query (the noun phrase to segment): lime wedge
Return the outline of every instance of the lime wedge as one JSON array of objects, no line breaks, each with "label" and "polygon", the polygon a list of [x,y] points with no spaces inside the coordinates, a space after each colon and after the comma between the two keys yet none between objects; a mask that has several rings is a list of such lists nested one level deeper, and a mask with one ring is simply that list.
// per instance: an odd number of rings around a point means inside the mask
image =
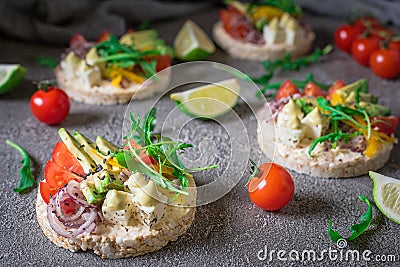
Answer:
[{"label": "lime wedge", "polygon": [[386,176],[370,171],[369,174],[374,183],[373,192],[373,198],[377,206],[382,213],[390,219],[396,223],[400,224],[400,180],[396,179]]},{"label": "lime wedge", "polygon": [[240,86],[237,79],[230,79],[199,87],[182,92],[170,94],[171,100],[175,101],[179,109],[190,116],[207,119],[210,118],[215,118],[229,112],[236,104],[239,98]]},{"label": "lime wedge", "polygon": [[176,57],[182,60],[186,61],[190,61],[201,60],[206,58],[215,51],[215,46],[214,44],[200,27],[192,21],[188,19],[185,23],[177,35],[174,42],[174,48]]},{"label": "lime wedge", "polygon": [[15,88],[23,79],[26,73],[26,68],[25,68],[18,64],[0,64],[0,94],[3,94],[8,92]]}]

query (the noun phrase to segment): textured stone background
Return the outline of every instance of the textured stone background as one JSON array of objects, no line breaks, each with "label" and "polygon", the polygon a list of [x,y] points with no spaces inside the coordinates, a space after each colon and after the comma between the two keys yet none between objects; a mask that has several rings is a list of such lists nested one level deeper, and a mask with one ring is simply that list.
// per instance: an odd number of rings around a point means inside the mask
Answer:
[{"label": "textured stone background", "polygon": [[[299,250],[312,249],[318,253],[325,249],[336,249],[336,245],[327,236],[327,221],[332,218],[337,228],[346,233],[349,225],[355,222],[366,209],[365,205],[357,199],[358,195],[365,195],[371,198],[372,182],[367,176],[345,179],[317,179],[293,173],[296,188],[294,198],[288,206],[277,212],[264,212],[250,203],[245,186],[247,173],[242,176],[237,186],[220,200],[205,206],[199,207],[193,225],[186,234],[160,251],[132,259],[104,260],[90,252],[71,253],[52,244],[42,233],[36,221],[34,206],[37,189],[25,196],[12,192],[18,181],[20,155],[5,144],[5,139],[11,139],[26,149],[34,161],[37,176],[42,179],[43,166],[50,157],[53,146],[58,140],[57,133],[58,127],[52,127],[41,124],[30,114],[29,99],[34,91],[31,81],[52,78],[52,72],[36,64],[33,57],[40,55],[58,57],[63,48],[21,42],[0,37],[0,63],[20,63],[28,68],[26,79],[14,92],[0,97],[0,158],[2,172],[0,178],[0,253],[1,265],[65,266],[102,265],[109,266],[258,266],[272,264],[257,260],[257,252],[265,247],[269,250]],[[308,72],[312,72],[319,81],[329,83],[339,79],[349,82],[365,77],[369,82],[370,91],[381,97],[381,103],[392,108],[394,114],[399,115],[400,80],[385,81],[378,78],[367,68],[359,66],[346,54],[335,51],[322,62],[297,72],[278,73],[275,80],[281,80],[287,77],[303,79]],[[115,142],[121,139],[121,131],[126,105],[98,107],[73,102],[70,116],[60,126],[80,131],[93,139],[98,133]],[[233,166],[238,158],[230,158],[229,152],[230,148],[246,150],[243,144],[232,141],[222,127],[212,122],[192,121],[180,130],[179,137],[200,147],[195,153],[213,153],[214,157],[212,161],[221,164],[222,169],[228,165],[226,161],[233,160]],[[371,250],[374,254],[392,254],[396,256],[397,263],[386,263],[381,266],[399,266],[400,252],[398,244],[400,240],[399,226],[386,218],[374,207],[374,219],[369,231],[348,246],[348,249]],[[256,142],[255,119],[247,105],[242,102],[234,109],[242,120],[249,135],[249,151],[252,158],[259,158],[261,153]],[[332,42],[333,31],[341,22],[308,15],[307,19],[317,34],[316,47]],[[261,64],[235,60],[219,49],[208,59],[232,66],[244,72],[259,76],[263,71]],[[186,18],[182,18],[175,21],[168,21],[154,26],[170,45],[176,33]],[[399,160],[400,156],[399,146],[395,145],[390,162],[379,172],[400,178]],[[212,24],[217,18],[217,10],[190,17],[210,34]],[[308,265],[358,265],[379,266],[377,262],[361,262],[331,261],[326,256],[322,261],[304,263]],[[161,116],[159,122],[173,108],[173,104],[164,96],[157,105]],[[200,174],[198,182],[218,174],[219,169],[211,174]],[[275,259],[272,263],[276,265],[301,265],[295,262],[281,262]],[[245,95],[252,96],[253,92],[243,89]],[[144,104],[137,103],[137,108],[142,108]]]}]

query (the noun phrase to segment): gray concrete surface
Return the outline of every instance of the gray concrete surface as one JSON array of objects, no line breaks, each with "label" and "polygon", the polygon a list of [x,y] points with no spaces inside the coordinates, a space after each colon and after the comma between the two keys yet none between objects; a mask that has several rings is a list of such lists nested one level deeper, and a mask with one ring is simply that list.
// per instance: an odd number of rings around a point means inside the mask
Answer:
[{"label": "gray concrete surface", "polygon": [[[322,251],[339,249],[327,236],[328,219],[333,219],[336,228],[349,235],[348,228],[366,210],[366,206],[356,198],[361,194],[371,198],[372,182],[367,176],[346,179],[319,179],[292,173],[295,180],[295,195],[289,205],[277,212],[264,212],[250,202],[244,185],[247,179],[247,172],[234,189],[218,201],[198,208],[194,223],[186,234],[157,252],[135,258],[116,260],[104,260],[90,252],[73,253],[55,246],[43,235],[37,223],[34,206],[37,189],[26,195],[19,195],[11,190],[17,186],[20,155],[5,144],[5,139],[10,139],[24,147],[32,157],[38,179],[42,179],[43,166],[50,157],[53,146],[59,140],[56,133],[59,127],[78,130],[92,138],[100,134],[116,142],[121,139],[121,131],[126,105],[110,106],[88,106],[74,102],[69,117],[59,126],[46,126],[37,121],[32,115],[29,108],[29,99],[34,91],[31,81],[52,78],[51,71],[35,64],[34,56],[42,55],[58,57],[63,48],[21,42],[0,37],[0,63],[20,63],[28,68],[26,79],[15,91],[0,97],[0,159],[2,171],[0,175],[0,265],[5,266],[202,266],[261,266],[265,265],[350,266],[399,266],[400,252],[398,244],[400,240],[399,226],[386,218],[375,207],[373,211],[374,219],[369,231],[342,250],[344,254],[348,249],[362,251],[370,250],[371,262],[340,260],[340,253],[336,254],[339,258],[333,261],[326,252],[321,258]],[[340,79],[349,82],[365,77],[369,82],[371,92],[379,96],[382,103],[392,108],[394,114],[399,115],[400,80],[386,81],[379,79],[367,68],[359,66],[347,54],[335,51],[319,64],[313,65],[297,72],[278,73],[274,80],[281,80],[285,78],[302,78],[311,71],[319,81],[328,83]],[[225,146],[226,135],[221,127],[212,122],[194,121],[181,130],[180,139],[196,144],[201,143],[205,134],[217,145],[215,161],[224,167],[229,157],[229,146]],[[314,250],[320,257],[314,261],[280,261],[275,253],[273,262],[259,260],[257,254],[266,248],[269,252],[275,250],[297,251],[301,254],[305,250]],[[317,33],[316,47],[332,43],[333,30],[342,22],[311,16],[306,17]],[[256,134],[254,116],[246,105],[241,102],[235,109],[244,123],[249,135],[250,157],[256,158],[262,155],[255,139]],[[233,66],[247,73],[258,75],[264,72],[260,64],[232,59],[224,52],[219,49],[208,59]],[[154,25],[161,37],[171,44],[176,33],[185,20],[183,18]],[[396,144],[389,162],[379,172],[400,178],[400,149]],[[217,19],[217,11],[210,11],[190,17],[210,33],[213,22]],[[174,107],[165,96],[157,104],[161,117]],[[375,255],[395,255],[396,262],[379,263],[375,259]],[[210,174],[201,174],[199,178],[214,175],[217,171]],[[233,143],[232,148],[241,147],[241,143]]]}]

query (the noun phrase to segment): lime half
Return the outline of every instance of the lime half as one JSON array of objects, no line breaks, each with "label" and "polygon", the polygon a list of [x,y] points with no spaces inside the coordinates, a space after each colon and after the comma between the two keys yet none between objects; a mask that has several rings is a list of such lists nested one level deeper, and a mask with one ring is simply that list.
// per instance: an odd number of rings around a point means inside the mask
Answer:
[{"label": "lime half", "polygon": [[377,173],[370,171],[369,174],[374,183],[373,192],[373,198],[377,206],[382,213],[390,219],[396,223],[400,224],[400,180],[396,179]]},{"label": "lime half", "polygon": [[20,84],[20,83],[23,79],[26,73],[26,68],[25,68],[18,64],[0,64],[0,94],[2,94],[6,93],[10,91]]},{"label": "lime half", "polygon": [[182,92],[170,94],[170,97],[178,106],[183,112],[191,116],[201,118],[214,118],[222,115],[230,111],[236,104],[239,98],[240,86],[237,79],[230,79],[199,87]]},{"label": "lime half", "polygon": [[215,51],[215,46],[214,44],[200,27],[192,21],[188,19],[185,23],[177,35],[174,42],[174,48],[176,57],[182,60],[186,61],[190,61],[201,60],[206,58]]}]

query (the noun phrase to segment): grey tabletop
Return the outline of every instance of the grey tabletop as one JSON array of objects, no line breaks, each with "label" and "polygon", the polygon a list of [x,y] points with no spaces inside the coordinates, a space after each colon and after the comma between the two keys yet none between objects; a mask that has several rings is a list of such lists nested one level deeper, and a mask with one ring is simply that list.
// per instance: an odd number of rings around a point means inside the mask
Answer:
[{"label": "grey tabletop", "polygon": [[[36,220],[35,203],[37,188],[28,194],[22,195],[13,192],[18,180],[20,155],[5,144],[5,139],[11,139],[26,149],[34,162],[35,174],[42,179],[44,165],[49,158],[54,145],[58,140],[57,131],[60,126],[79,131],[92,138],[100,134],[115,142],[120,141],[126,105],[104,106],[94,106],[73,102],[69,117],[58,126],[48,126],[40,123],[32,115],[29,108],[29,100],[35,89],[31,82],[54,77],[52,71],[36,64],[34,58],[39,55],[58,57],[64,48],[38,44],[27,43],[0,37],[0,61],[6,63],[19,63],[27,67],[28,71],[25,81],[14,91],[0,97],[0,155],[2,170],[0,184],[0,252],[1,266],[81,266],[86,265],[103,266],[232,266],[295,265],[344,266],[353,265],[376,266],[398,266],[400,261],[400,235],[399,226],[385,217],[374,207],[372,224],[367,232],[354,241],[339,245],[331,241],[327,234],[328,220],[333,219],[336,229],[349,235],[348,227],[355,222],[366,209],[366,205],[357,199],[360,194],[371,198],[372,182],[367,175],[345,179],[318,179],[292,172],[295,183],[295,194],[289,205],[276,212],[266,212],[253,205],[249,199],[245,185],[249,173],[241,173],[236,186],[219,200],[197,208],[196,217],[191,228],[175,242],[156,252],[130,259],[106,260],[90,252],[73,253],[52,244],[43,234]],[[375,76],[370,69],[358,65],[346,54],[335,50],[319,63],[294,72],[279,72],[273,80],[280,81],[286,78],[304,78],[306,73],[312,73],[321,82],[331,83],[338,79],[351,82],[364,77],[368,80],[370,91],[380,97],[380,102],[392,108],[393,114],[400,115],[400,80],[386,81]],[[231,150],[243,149],[243,144],[230,140],[225,128],[216,123],[195,120],[182,127],[179,138],[204,148],[195,153],[206,153],[208,147],[213,147],[213,161],[221,165],[222,169],[234,165],[237,158],[228,156]],[[243,123],[248,135],[248,151],[250,157],[264,159],[257,143],[254,113],[243,100],[233,109]],[[333,31],[342,22],[307,14],[306,18],[317,34],[315,46],[321,47],[328,43],[333,43]],[[250,74],[259,75],[263,73],[262,64],[233,59],[219,48],[208,60],[223,63]],[[162,37],[171,45],[178,30],[187,18],[180,18],[153,25]],[[396,144],[389,161],[379,172],[400,179],[400,149]],[[210,35],[213,22],[217,21],[217,10],[211,10],[190,17]],[[175,106],[166,95],[157,102],[160,123],[166,118],[166,114]],[[360,259],[346,259],[344,255],[349,251],[359,251]],[[301,260],[302,253],[307,257],[312,250],[318,257]],[[201,144],[206,138],[213,146]],[[300,255],[300,259],[296,261],[296,255]],[[278,254],[283,250],[287,254]],[[215,170],[212,175],[219,174]],[[279,255],[287,260],[279,259]]]}]

